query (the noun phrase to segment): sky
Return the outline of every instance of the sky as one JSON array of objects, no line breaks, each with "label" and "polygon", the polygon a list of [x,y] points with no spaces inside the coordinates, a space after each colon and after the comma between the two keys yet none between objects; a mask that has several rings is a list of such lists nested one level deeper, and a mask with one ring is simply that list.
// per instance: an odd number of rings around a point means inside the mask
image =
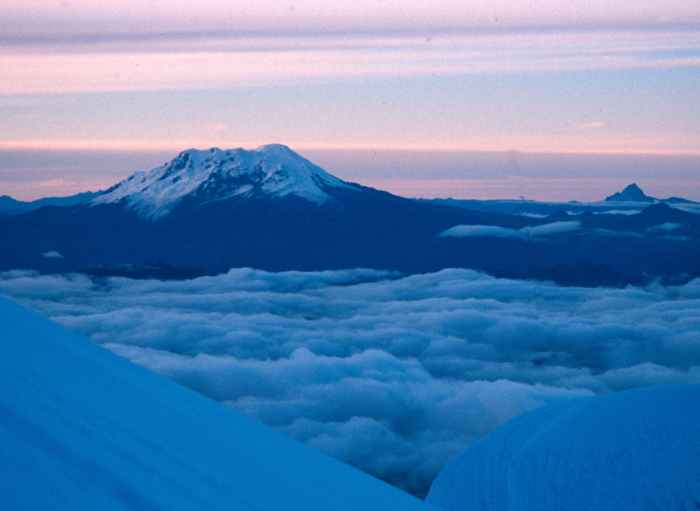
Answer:
[{"label": "sky", "polygon": [[233,269],[226,274],[183,281],[133,280],[118,278],[92,280],[82,275],[40,275],[22,270],[0,274],[0,293],[40,313],[124,357],[237,410],[300,441],[416,495],[424,497],[430,483],[446,463],[492,429],[523,412],[563,400],[656,385],[700,382],[700,279],[680,286],[649,285],[645,288],[565,288],[550,283],[498,279],[469,270],[457,269],[405,277],[377,270],[269,273],[248,269]]},{"label": "sky", "polygon": [[[323,154],[321,166],[342,178],[412,197],[517,198],[526,195],[538,200],[597,200],[628,184],[628,175],[641,166],[640,184],[661,196],[679,195],[700,200],[698,178],[687,178],[700,165],[700,4],[695,0],[665,2],[597,0],[580,5],[559,1],[3,1],[0,9],[0,192],[24,200],[105,188],[139,170],[149,170],[190,147],[252,148],[269,143],[282,143],[303,154]],[[576,155],[574,167],[542,172],[552,154]],[[506,154],[537,161],[516,171],[498,164]],[[621,168],[608,163],[621,155],[636,156],[635,162]],[[664,156],[664,175],[643,174]],[[33,167],[16,165],[17,158],[32,152]],[[363,169],[347,165],[349,154],[367,162]],[[611,156],[603,173],[593,155]],[[420,168],[405,163],[428,160]]]}]

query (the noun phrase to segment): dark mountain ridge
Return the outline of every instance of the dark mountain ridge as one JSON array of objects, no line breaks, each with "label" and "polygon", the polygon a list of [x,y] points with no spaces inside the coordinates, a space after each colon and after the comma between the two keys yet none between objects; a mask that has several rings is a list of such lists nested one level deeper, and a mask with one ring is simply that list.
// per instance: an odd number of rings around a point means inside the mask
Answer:
[{"label": "dark mountain ridge", "polygon": [[104,192],[99,191],[97,192],[85,192],[66,197],[49,197],[27,202],[23,201],[19,201],[7,195],[0,196],[0,214],[7,216],[35,210],[48,206],[71,206],[89,201],[97,197]]},{"label": "dark mountain ridge", "polygon": [[412,200],[334,178],[284,146],[274,145],[253,151],[231,150],[186,151],[168,164],[146,173],[137,173],[89,202],[66,207],[47,207],[0,220],[0,270],[24,268],[48,272],[72,272],[84,270],[92,275],[129,274],[140,276],[187,275],[223,272],[234,267],[251,267],[271,271],[311,271],[364,267],[398,271],[406,274],[431,272],[450,267],[472,268],[507,277],[548,279],[569,285],[619,285],[643,283],[654,277],[680,281],[700,275],[700,216],[674,209],[664,204],[652,204],[641,213],[628,215],[570,214],[564,211],[542,218],[480,211]]},{"label": "dark mountain ridge", "polygon": [[651,203],[656,202],[659,200],[652,197],[646,196],[636,183],[632,183],[625,188],[622,192],[618,192],[604,199],[607,202],[615,201],[618,202],[647,202]]},{"label": "dark mountain ridge", "polygon": [[567,212],[571,214],[580,214],[586,212],[601,214],[639,213],[642,209],[652,204],[661,203],[687,209],[688,211],[700,213],[700,203],[677,197],[670,197],[666,199],[660,199],[648,196],[635,184],[633,183],[620,192],[614,194],[601,201],[589,202],[570,201],[566,202],[541,202],[529,200],[506,200],[442,199],[414,199],[421,202],[436,204],[494,213],[520,215],[527,215],[543,217],[559,212]]}]

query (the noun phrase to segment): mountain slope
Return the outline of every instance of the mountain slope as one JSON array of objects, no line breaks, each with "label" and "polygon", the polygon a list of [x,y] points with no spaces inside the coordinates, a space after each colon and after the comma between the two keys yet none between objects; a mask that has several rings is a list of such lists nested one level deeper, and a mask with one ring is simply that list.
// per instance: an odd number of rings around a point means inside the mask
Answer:
[{"label": "mountain slope", "polygon": [[140,217],[156,220],[166,215],[186,197],[199,204],[238,196],[251,197],[267,196],[279,198],[294,195],[320,205],[330,197],[323,189],[327,187],[347,187],[351,186],[330,175],[284,146],[273,144],[250,151],[239,149],[223,151],[217,148],[202,151],[191,149],[183,152],[172,161],[147,173],[139,172],[131,176],[92,201],[91,205],[107,204],[125,201],[128,209],[136,211]]},{"label": "mountain slope", "polygon": [[[499,223],[515,227],[526,226],[527,219],[512,218],[423,204],[336,179],[283,146],[271,145],[254,151],[234,150],[185,151],[171,162],[148,173],[137,173],[89,203],[67,208],[45,208],[0,221],[0,269],[31,268],[47,271],[76,271],[91,266],[164,263],[172,267],[198,268],[208,272],[222,272],[234,267],[247,266],[269,270],[315,270],[366,267],[414,272],[434,270],[453,265],[454,254],[439,247],[446,244],[436,236],[457,223]],[[45,254],[58,254],[62,257],[47,258]]]},{"label": "mountain slope", "polygon": [[471,445],[445,468],[434,481],[426,501],[448,511],[499,511],[581,509],[609,510],[668,509],[696,509],[700,507],[700,487],[698,483],[700,465],[700,384],[678,386],[652,387],[569,401],[539,409],[509,421]]},{"label": "mountain slope", "polygon": [[264,510],[428,510],[430,506],[382,482],[293,441],[229,409],[142,368],[0,296],[0,430],[0,491],[3,509],[73,509]]},{"label": "mountain slope", "polygon": [[636,183],[632,183],[623,190],[603,199],[607,202],[643,202],[652,203],[658,201],[655,198],[645,195]]},{"label": "mountain slope", "polygon": [[49,197],[29,202],[18,201],[6,195],[0,196],[0,214],[12,215],[35,210],[47,206],[70,206],[83,203],[91,200],[99,196],[103,192],[85,192],[67,197]]}]

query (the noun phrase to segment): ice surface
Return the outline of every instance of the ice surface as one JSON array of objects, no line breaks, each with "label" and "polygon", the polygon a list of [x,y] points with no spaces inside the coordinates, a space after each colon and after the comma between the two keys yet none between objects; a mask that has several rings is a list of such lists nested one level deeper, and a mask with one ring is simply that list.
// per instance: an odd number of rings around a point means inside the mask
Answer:
[{"label": "ice surface", "polygon": [[258,187],[263,195],[274,197],[284,197],[291,194],[319,204],[328,200],[329,195],[322,189],[326,186],[344,188],[347,184],[322,170],[283,145],[266,145],[250,151],[242,149],[226,150],[215,148],[203,151],[192,149],[183,152],[172,161],[147,173],[137,172],[91,202],[92,205],[114,203],[126,200],[129,208],[135,210],[141,217],[155,220],[164,216],[186,196],[200,192],[200,200],[216,200],[237,195],[243,195]]},{"label": "ice surface", "polygon": [[700,508],[700,384],[652,387],[562,402],[520,416],[499,427],[469,447],[443,470],[433,483],[426,501],[445,510],[536,511],[561,510],[696,510]]},{"label": "ice surface", "polygon": [[225,407],[123,359],[92,342],[0,296],[0,508],[11,510],[47,509],[56,510],[115,509],[166,510],[428,510],[432,507],[382,482],[300,444]]}]

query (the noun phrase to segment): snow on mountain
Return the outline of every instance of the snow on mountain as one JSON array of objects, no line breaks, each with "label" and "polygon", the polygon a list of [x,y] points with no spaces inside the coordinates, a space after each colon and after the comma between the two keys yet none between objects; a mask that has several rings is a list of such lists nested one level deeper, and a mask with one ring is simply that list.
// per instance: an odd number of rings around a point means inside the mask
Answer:
[{"label": "snow on mountain", "polygon": [[700,384],[652,387],[563,402],[522,415],[497,428],[470,446],[441,472],[433,483],[426,501],[447,511],[469,511],[590,509],[600,511],[651,509],[668,510],[694,510],[700,507]]},{"label": "snow on mountain", "polygon": [[125,200],[128,208],[136,211],[141,217],[156,220],[164,216],[184,198],[188,196],[198,201],[204,202],[223,199],[239,195],[245,196],[264,195],[272,197],[282,197],[294,195],[322,205],[330,196],[323,190],[327,187],[345,187],[350,186],[321,169],[283,145],[272,144],[249,151],[243,149],[225,150],[214,148],[203,151],[192,149],[183,152],[171,162],[147,172],[138,172],[118,184],[91,202],[92,205],[113,203]]},{"label": "snow on mountain", "polygon": [[0,296],[0,505],[3,509],[102,510],[295,510],[316,511],[339,510],[426,511],[434,508],[382,482],[322,454],[206,398],[130,362],[7,299]]}]

